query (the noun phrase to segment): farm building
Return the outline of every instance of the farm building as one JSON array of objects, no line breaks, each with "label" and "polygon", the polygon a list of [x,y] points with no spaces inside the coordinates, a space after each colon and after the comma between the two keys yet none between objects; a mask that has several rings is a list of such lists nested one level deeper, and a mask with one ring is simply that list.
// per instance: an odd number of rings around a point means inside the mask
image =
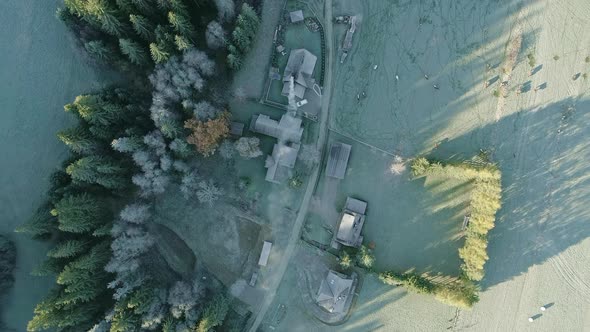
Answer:
[{"label": "farm building", "polygon": [[337,142],[332,144],[330,148],[329,157],[326,167],[326,174],[327,176],[339,179],[343,179],[345,175],[350,154],[351,150],[351,146],[349,145]]}]

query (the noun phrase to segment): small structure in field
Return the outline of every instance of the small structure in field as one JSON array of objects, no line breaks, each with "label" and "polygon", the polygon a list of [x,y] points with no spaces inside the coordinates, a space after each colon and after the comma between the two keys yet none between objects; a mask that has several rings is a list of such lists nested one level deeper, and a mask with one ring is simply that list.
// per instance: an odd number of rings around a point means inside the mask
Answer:
[{"label": "small structure in field", "polygon": [[343,179],[345,175],[350,154],[351,150],[351,146],[340,142],[336,142],[331,145],[329,154],[329,158],[327,162],[326,169],[326,176],[339,179]]},{"label": "small structure in field", "polygon": [[347,313],[351,304],[354,291],[356,287],[356,278],[354,274],[350,277],[340,273],[330,270],[329,269],[327,276],[321,282],[316,299],[316,304],[331,314],[338,314]]},{"label": "small structure in field", "polygon": [[266,266],[269,258],[271,247],[272,249],[272,243],[267,241],[264,241],[263,247],[261,253],[258,264],[260,266]]},{"label": "small structure in field", "polygon": [[241,136],[243,135],[244,125],[243,123],[237,122],[231,122],[230,127],[230,134],[234,136]]},{"label": "small structure in field", "polygon": [[304,19],[304,15],[302,10],[296,10],[298,11],[293,11],[289,13],[291,23],[298,23],[303,21]]},{"label": "small structure in field", "polygon": [[363,201],[349,197],[348,196],[345,206],[341,215],[341,219],[338,226],[338,229],[332,242],[332,248],[339,249],[341,245],[358,248],[362,245],[363,237],[361,234],[365,219],[365,215],[367,203]]}]

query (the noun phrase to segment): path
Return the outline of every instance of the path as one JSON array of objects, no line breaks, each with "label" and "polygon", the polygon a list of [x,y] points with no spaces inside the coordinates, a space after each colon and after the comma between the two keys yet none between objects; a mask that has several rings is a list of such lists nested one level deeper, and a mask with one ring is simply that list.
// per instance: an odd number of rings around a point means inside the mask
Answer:
[{"label": "path", "polygon": [[[253,332],[257,331],[265,315],[273,301],[279,286],[282,280],[296,247],[307,212],[320,175],[320,165],[323,163],[319,163],[314,169],[309,179],[303,199],[296,218],[293,227],[287,246],[282,259],[274,275],[270,277],[270,285],[267,294],[252,326],[249,331]],[[332,0],[325,0],[324,28],[326,41],[326,72],[323,98],[320,119],[320,130],[317,145],[322,156],[327,142],[329,111],[332,83],[332,67],[333,29],[331,20],[332,16]]]}]

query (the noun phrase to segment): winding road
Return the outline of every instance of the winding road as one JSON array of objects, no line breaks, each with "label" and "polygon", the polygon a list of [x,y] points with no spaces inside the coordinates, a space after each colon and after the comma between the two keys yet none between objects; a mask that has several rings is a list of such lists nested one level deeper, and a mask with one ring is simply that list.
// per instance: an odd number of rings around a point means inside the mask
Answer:
[{"label": "winding road", "polygon": [[[309,179],[301,205],[298,211],[288,243],[279,266],[278,266],[274,275],[269,277],[269,288],[258,313],[254,322],[249,331],[253,332],[257,331],[265,315],[273,301],[278,288],[286,271],[294,252],[310,205],[311,199],[315,190],[321,172],[320,168],[321,162],[315,167]],[[324,5],[324,27],[326,47],[326,68],[320,118],[320,129],[317,144],[321,155],[325,157],[324,153],[327,143],[329,112],[329,107],[331,96],[332,83],[333,47],[332,4],[332,0],[325,0]]]}]

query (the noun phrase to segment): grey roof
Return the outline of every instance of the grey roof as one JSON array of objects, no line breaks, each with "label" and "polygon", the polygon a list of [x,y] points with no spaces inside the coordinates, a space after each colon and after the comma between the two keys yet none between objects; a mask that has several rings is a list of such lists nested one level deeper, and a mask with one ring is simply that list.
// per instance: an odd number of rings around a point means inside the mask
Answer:
[{"label": "grey roof", "polygon": [[292,142],[296,143],[300,142],[303,131],[301,126],[302,120],[287,113],[281,117],[280,121],[273,120],[268,116],[263,114],[255,115],[252,120],[251,125],[251,130],[255,132],[277,138],[280,141]]},{"label": "grey roof", "polygon": [[288,95],[290,88],[290,80],[292,76],[294,79],[294,90],[295,94],[298,98],[303,99],[306,88],[311,88],[315,82],[312,76],[317,61],[317,57],[305,49],[296,49],[291,51],[287,64],[284,71],[283,78],[284,86],[283,84],[282,95]]},{"label": "grey roof", "polygon": [[347,298],[351,296],[353,280],[347,276],[334,271],[330,270],[325,279],[322,280],[316,299],[317,304],[331,313],[343,313]]},{"label": "grey roof", "polygon": [[230,129],[230,134],[233,135],[238,136],[242,136],[244,128],[244,124],[239,122],[231,122]]},{"label": "grey roof", "polygon": [[365,214],[367,203],[350,197],[348,196],[344,210],[342,214],[335,240],[344,245],[354,247],[360,247],[362,243],[363,238],[361,235],[362,228],[364,224],[365,218]]},{"label": "grey roof", "polygon": [[294,11],[290,12],[290,18],[292,23],[294,23],[299,22],[304,20],[304,16],[302,10],[296,10],[298,11]]},{"label": "grey roof", "polygon": [[329,158],[326,167],[326,172],[327,176],[336,178],[343,179],[345,175],[350,154],[351,146],[349,145],[337,142],[332,144],[330,148]]},{"label": "grey roof", "polygon": [[272,243],[265,240],[263,246],[259,260],[258,265],[262,266],[266,266],[267,264],[270,253],[270,251],[272,247]]},{"label": "grey roof", "polygon": [[294,167],[300,147],[300,144],[295,143],[287,144],[280,142],[275,144],[273,148],[272,154],[267,157],[265,166],[267,169],[265,180],[276,183],[279,183],[287,177],[288,177],[288,170]]}]

